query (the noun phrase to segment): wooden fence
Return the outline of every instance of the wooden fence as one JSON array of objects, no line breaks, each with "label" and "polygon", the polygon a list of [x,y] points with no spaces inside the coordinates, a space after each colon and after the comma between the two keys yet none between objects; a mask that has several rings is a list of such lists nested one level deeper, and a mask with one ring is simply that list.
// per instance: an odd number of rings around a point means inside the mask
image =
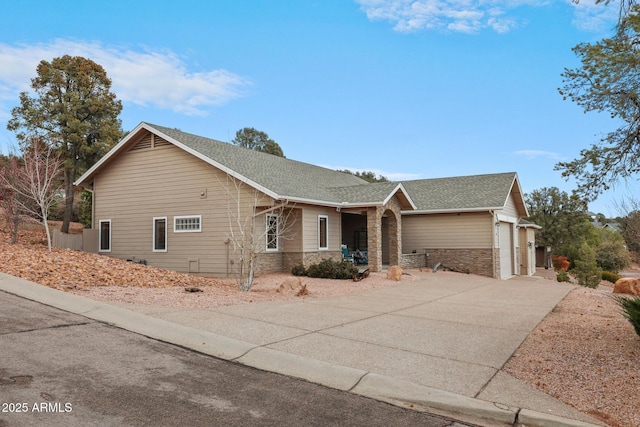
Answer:
[{"label": "wooden fence", "polygon": [[63,233],[58,229],[53,229],[53,246],[55,247],[66,248],[74,250],[96,253],[98,252],[98,229],[85,229],[82,234],[67,234]]}]

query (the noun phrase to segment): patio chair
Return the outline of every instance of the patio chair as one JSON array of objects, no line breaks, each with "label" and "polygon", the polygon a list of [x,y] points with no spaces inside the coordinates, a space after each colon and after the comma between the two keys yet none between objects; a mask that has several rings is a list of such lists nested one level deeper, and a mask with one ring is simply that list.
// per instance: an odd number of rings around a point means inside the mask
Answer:
[{"label": "patio chair", "polygon": [[354,264],[357,265],[364,265],[368,264],[368,253],[365,251],[361,251],[357,250],[352,256],[353,256]]},{"label": "patio chair", "polygon": [[354,259],[353,254],[350,254],[350,253],[347,246],[346,245],[342,245],[342,249],[341,247],[342,253],[343,261],[354,263]]}]

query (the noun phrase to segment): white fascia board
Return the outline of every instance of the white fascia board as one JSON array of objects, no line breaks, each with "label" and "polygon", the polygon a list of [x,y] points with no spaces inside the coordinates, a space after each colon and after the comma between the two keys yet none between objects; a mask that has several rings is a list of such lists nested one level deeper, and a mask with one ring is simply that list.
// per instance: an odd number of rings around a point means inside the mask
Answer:
[{"label": "white fascia board", "polygon": [[499,207],[488,207],[474,208],[452,209],[442,209],[426,210],[404,211],[406,210],[401,211],[401,215],[408,215],[429,214],[452,213],[465,213],[484,212],[488,212],[500,210],[504,209],[504,205]]},{"label": "white fascia board", "polygon": [[515,217],[508,215],[500,213],[496,213],[496,219],[502,222],[505,222],[517,224],[519,220],[517,217]]},{"label": "white fascia board", "polygon": [[390,193],[383,201],[382,204],[383,206],[387,204],[394,195],[399,191],[401,191],[405,196],[409,202],[409,203],[414,210],[418,208],[417,207],[413,201],[409,194],[404,187],[402,183],[399,183]]},{"label": "white fascia board", "polygon": [[538,229],[542,229],[542,227],[536,224],[520,224],[520,223],[518,224],[520,228],[527,228]]},{"label": "white fascia board", "polygon": [[525,200],[524,199],[524,194],[520,185],[517,173],[514,173],[514,177],[508,194],[507,195],[505,201],[505,205],[508,200],[509,196],[513,193],[512,189],[513,191],[514,186],[517,187],[525,213],[524,217],[528,217],[529,215]]},{"label": "white fascia board", "polygon": [[75,186],[79,186],[108,160],[112,157],[134,136],[143,128],[152,131],[152,129],[143,122],[142,122],[124,138],[117,144],[106,154],[80,177],[74,183]]},{"label": "white fascia board", "polygon": [[332,202],[324,200],[308,199],[300,197],[280,195],[280,199],[285,199],[291,202],[301,203],[305,204],[325,206],[330,207],[351,208],[372,207],[377,206],[381,206],[381,203],[359,203],[337,202]]}]

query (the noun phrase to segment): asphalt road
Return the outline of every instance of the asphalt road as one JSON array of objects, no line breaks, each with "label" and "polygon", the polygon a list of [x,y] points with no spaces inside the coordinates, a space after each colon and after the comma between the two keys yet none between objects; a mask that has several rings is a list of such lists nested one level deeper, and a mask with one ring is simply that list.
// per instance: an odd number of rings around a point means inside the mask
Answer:
[{"label": "asphalt road", "polygon": [[432,415],[404,409],[356,395],[206,356],[5,293],[0,291],[0,427],[11,426],[250,426],[292,425],[301,426],[461,426],[468,425]]}]

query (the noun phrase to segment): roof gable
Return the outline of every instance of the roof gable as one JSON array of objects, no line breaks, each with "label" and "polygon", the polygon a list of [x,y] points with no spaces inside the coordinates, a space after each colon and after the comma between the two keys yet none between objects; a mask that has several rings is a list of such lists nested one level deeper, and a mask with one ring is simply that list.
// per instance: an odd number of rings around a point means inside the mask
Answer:
[{"label": "roof gable", "polygon": [[[366,181],[353,175],[248,149],[231,144],[183,132],[178,130],[142,122],[138,126],[80,178],[76,181],[76,185],[88,185],[96,174],[120,153],[125,151],[144,140],[145,133],[150,132],[204,161],[276,199],[287,199],[299,202],[340,206],[357,204],[362,206],[383,204],[400,190],[407,209],[415,208],[403,187],[396,182],[387,187],[369,188],[370,184]],[[355,187],[361,188],[360,193]]]},{"label": "roof gable", "polygon": [[517,176],[515,172],[503,173],[417,180],[403,182],[416,205],[418,212],[432,213],[441,212],[474,211],[496,210],[503,209],[510,195],[513,195],[518,211],[524,216],[528,216]]}]

